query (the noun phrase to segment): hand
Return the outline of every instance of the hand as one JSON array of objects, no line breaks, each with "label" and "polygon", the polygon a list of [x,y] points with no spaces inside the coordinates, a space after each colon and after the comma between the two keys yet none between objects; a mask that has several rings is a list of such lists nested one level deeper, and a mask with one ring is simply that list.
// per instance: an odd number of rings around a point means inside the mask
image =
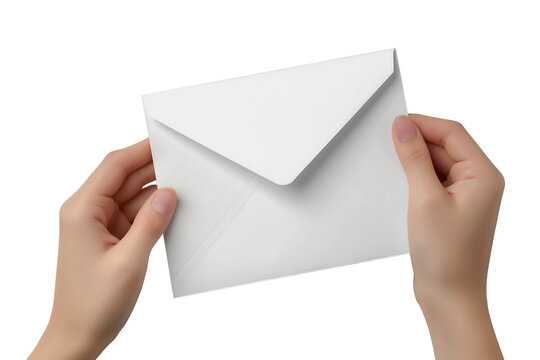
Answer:
[{"label": "hand", "polygon": [[502,356],[489,316],[486,295],[486,281],[493,238],[504,185],[503,177],[460,123],[419,115],[399,116],[393,125],[393,138],[396,151],[407,176],[409,187],[408,227],[410,252],[414,274],[414,288],[416,297],[427,321],[437,359],[496,359]]},{"label": "hand", "polygon": [[110,153],[77,192],[62,205],[60,212],[60,237],[55,295],[53,309],[49,323],[30,359],[87,359],[96,358],[117,335],[128,319],[138,298],[145,276],[149,254],[169,223],[176,206],[176,195],[173,189],[165,188],[157,190],[155,185],[142,188],[148,183],[156,179],[148,139],[127,148]]}]

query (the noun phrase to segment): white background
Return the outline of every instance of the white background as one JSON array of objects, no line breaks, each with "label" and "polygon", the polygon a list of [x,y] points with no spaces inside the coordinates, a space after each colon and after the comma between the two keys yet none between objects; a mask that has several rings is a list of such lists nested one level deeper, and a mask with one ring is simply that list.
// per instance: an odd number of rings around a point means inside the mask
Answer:
[{"label": "white background", "polygon": [[[503,351],[508,359],[540,358],[539,226],[539,110],[540,59],[538,13],[534,2],[514,1],[510,7],[499,2],[461,1],[446,2],[420,1],[275,1],[228,1],[177,2],[60,1],[5,1],[0,6],[0,98],[1,138],[0,345],[0,359],[24,358],[31,352],[48,320],[52,303],[57,252],[59,207],[109,151],[135,142],[147,136],[140,94],[393,47],[397,47],[409,111],[461,120],[505,176],[507,185],[494,244],[488,286],[491,314]],[[172,299],[163,241],[159,241],[152,255],[143,292],[128,324],[100,358],[109,359],[428,359],[433,357],[428,331],[412,290],[412,272],[408,255],[182,298]]]}]

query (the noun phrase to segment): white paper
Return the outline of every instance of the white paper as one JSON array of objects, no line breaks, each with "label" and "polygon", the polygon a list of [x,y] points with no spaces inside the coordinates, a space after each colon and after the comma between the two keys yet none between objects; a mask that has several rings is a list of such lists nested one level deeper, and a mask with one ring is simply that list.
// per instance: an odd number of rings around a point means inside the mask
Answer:
[{"label": "white paper", "polygon": [[236,285],[368,260],[407,252],[406,214],[408,194],[405,177],[394,151],[391,136],[391,125],[396,116],[407,113],[396,53],[393,49],[145,95],[143,100],[158,185],[174,187],[179,197],[179,206],[164,237],[174,297]]}]

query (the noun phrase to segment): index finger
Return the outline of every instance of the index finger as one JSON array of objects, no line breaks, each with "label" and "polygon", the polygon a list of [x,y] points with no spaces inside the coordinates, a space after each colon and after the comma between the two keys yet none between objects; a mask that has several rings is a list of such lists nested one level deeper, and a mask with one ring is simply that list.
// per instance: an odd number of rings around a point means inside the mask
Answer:
[{"label": "index finger", "polygon": [[459,122],[437,118],[416,114],[410,114],[409,116],[417,126],[427,142],[443,147],[453,161],[458,162],[481,158],[488,159],[481,149],[471,136]]},{"label": "index finger", "polygon": [[151,162],[152,158],[149,141],[146,139],[131,146],[109,153],[98,167],[94,171],[81,187],[81,190],[91,192],[92,194],[106,196],[113,196],[123,183],[126,178],[129,174]]}]

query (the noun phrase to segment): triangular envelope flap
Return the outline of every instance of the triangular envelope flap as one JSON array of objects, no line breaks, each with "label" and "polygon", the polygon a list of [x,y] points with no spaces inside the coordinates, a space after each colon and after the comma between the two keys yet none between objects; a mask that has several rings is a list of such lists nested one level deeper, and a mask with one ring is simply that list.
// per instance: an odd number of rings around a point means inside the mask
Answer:
[{"label": "triangular envelope flap", "polygon": [[394,49],[387,50],[220,81],[144,95],[143,100],[147,115],[206,147],[279,185],[290,184],[392,74],[394,70]]}]

